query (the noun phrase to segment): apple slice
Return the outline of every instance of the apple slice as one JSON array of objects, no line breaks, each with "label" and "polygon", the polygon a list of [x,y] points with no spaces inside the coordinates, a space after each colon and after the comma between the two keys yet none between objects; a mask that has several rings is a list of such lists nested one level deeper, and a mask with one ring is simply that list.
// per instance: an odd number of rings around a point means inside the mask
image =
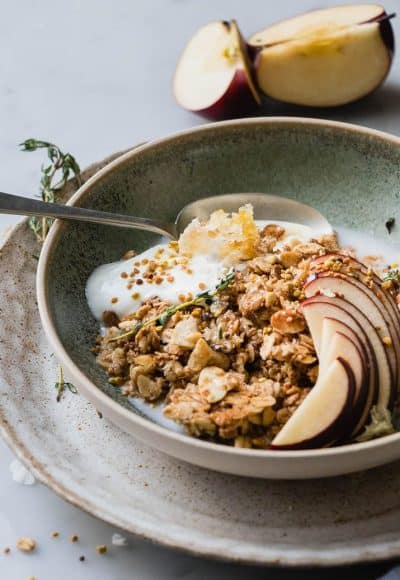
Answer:
[{"label": "apple slice", "polygon": [[350,367],[343,359],[339,358],[333,361],[325,373],[319,377],[316,384],[274,439],[270,447],[277,450],[308,449],[322,447],[341,439],[348,430],[351,419],[351,411],[354,392],[354,376]]},{"label": "apple slice", "polygon": [[[352,413],[354,422],[352,432],[348,434],[350,438],[355,435],[362,429],[368,418],[371,406],[374,386],[370,384],[370,379],[369,364],[363,347],[358,338],[350,328],[339,321],[325,318],[323,324],[322,351],[322,356],[319,366],[319,372],[323,374],[336,357],[340,357],[348,363],[354,373],[355,383],[355,390]],[[344,332],[338,331],[336,326],[343,327]]]},{"label": "apple slice", "polygon": [[356,6],[338,7],[307,13],[300,17],[283,22],[255,34],[248,42],[255,52],[256,79],[260,88],[266,95],[281,101],[300,105],[326,107],[342,105],[356,100],[368,94],[378,87],[386,77],[390,69],[393,49],[393,35],[389,19],[381,6]]},{"label": "apple slice", "polygon": [[[368,379],[368,383],[359,393],[355,393],[353,408],[354,416],[354,428],[352,433],[353,437],[360,432],[368,418],[372,405],[376,403],[379,391],[379,377],[376,356],[369,339],[362,326],[349,314],[333,303],[318,302],[315,297],[302,303],[302,309],[316,347],[317,353],[320,352],[319,360],[323,359],[328,340],[337,332],[344,334],[354,341],[362,353],[365,370]],[[325,368],[323,361],[321,366]]]},{"label": "apple slice", "polygon": [[[325,305],[312,313],[315,319],[314,325],[320,324],[322,327],[323,317],[331,317],[342,321],[347,324],[355,331],[357,335],[364,337],[364,344],[368,344],[365,340],[366,335],[372,349],[375,354],[378,374],[378,383],[379,387],[378,391],[377,404],[392,410],[396,395],[396,386],[385,348],[376,330],[367,317],[357,307],[340,297],[329,297],[321,295],[317,295],[307,299],[302,304],[302,309],[307,321],[308,319],[306,313],[311,304],[321,304]],[[307,315],[310,317],[311,313]]]},{"label": "apple slice", "polygon": [[174,94],[178,104],[187,109],[214,120],[245,114],[255,109],[261,102],[259,94],[253,80],[251,66],[244,41],[235,21],[223,21],[212,22],[203,27],[195,34],[186,47],[179,61],[175,74],[173,86]]},{"label": "apple slice", "polygon": [[382,341],[388,339],[389,344],[385,345],[393,377],[397,386],[398,383],[398,368],[400,368],[400,363],[399,350],[393,347],[398,341],[398,336],[387,309],[370,288],[365,284],[353,277],[353,278],[337,273],[327,272],[316,275],[318,276],[304,285],[304,290],[305,296],[308,297],[329,292],[342,297],[363,312],[367,312],[370,321],[377,331]]}]

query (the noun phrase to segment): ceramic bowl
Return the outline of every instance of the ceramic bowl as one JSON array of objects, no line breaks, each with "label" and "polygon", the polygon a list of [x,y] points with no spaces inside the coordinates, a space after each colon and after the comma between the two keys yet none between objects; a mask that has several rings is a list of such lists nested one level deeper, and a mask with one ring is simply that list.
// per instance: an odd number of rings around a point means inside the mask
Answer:
[{"label": "ceramic bowl", "polygon": [[[384,239],[389,236],[384,223],[390,217],[396,217],[400,193],[400,139],[365,128],[334,122],[296,118],[265,118],[232,121],[198,127],[142,146],[123,155],[95,175],[72,198],[69,204],[172,221],[184,204],[201,197],[230,192],[256,191],[288,196],[304,201],[321,211],[331,223],[371,232]],[[46,240],[40,258],[37,279],[38,300],[42,322],[48,338],[61,362],[69,372],[80,393],[92,401],[98,410],[127,432],[162,451],[180,459],[211,469],[247,476],[271,478],[306,478],[330,476],[369,468],[400,458],[400,433],[377,440],[328,449],[301,451],[276,451],[239,449],[202,441],[169,430],[142,416],[108,382],[90,350],[97,332],[97,324],[88,309],[85,297],[85,283],[92,270],[100,264],[117,260],[130,247],[140,251],[157,241],[153,234],[92,224],[56,222]],[[393,240],[397,238],[396,226],[390,236]]]}]

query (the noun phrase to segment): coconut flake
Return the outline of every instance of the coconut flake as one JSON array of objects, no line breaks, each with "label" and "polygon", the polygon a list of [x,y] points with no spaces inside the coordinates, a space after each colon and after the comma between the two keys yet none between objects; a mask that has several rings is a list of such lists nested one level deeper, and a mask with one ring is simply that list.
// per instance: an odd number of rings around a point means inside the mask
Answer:
[{"label": "coconut flake", "polygon": [[126,547],[128,544],[128,542],[126,538],[120,534],[118,533],[114,533],[112,536],[112,545],[119,547]]},{"label": "coconut flake", "polygon": [[35,478],[18,459],[14,459],[11,463],[9,467],[13,480],[17,483],[24,485],[33,485],[35,482]]}]

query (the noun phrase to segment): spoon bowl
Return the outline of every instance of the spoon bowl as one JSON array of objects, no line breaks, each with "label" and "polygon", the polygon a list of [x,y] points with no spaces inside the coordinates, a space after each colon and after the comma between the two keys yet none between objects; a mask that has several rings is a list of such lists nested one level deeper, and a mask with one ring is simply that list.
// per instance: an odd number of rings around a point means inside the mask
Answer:
[{"label": "spoon bowl", "polygon": [[203,198],[188,204],[180,211],[174,223],[170,223],[141,217],[103,212],[96,210],[45,202],[20,196],[0,192],[0,213],[4,213],[29,216],[38,216],[91,222],[120,227],[131,228],[153,232],[176,240],[189,223],[194,219],[206,220],[213,211],[220,209],[230,213],[237,210],[240,206],[248,203],[253,205],[255,217],[259,220],[275,220],[298,223],[310,227],[315,236],[331,233],[332,229],[329,223],[320,212],[305,204],[288,198],[262,193],[239,193],[227,194]]},{"label": "spoon bowl", "polygon": [[285,197],[262,193],[234,193],[208,197],[197,200],[185,206],[179,213],[175,222],[177,233],[181,233],[193,219],[197,218],[201,221],[206,221],[212,212],[221,209],[229,213],[236,211],[245,204],[251,204],[253,207],[255,219],[260,220],[292,222],[310,227],[315,237],[332,233],[332,227],[324,216],[318,211],[310,206],[298,201]]}]

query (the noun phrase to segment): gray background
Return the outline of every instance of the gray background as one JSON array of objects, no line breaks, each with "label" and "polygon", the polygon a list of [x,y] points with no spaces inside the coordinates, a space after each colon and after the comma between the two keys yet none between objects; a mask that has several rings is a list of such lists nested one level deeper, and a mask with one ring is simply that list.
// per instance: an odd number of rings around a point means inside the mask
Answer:
[{"label": "gray background", "polygon": [[[172,75],[181,50],[196,29],[209,20],[236,18],[246,36],[270,23],[302,11],[336,4],[322,0],[280,0],[276,2],[264,0],[149,0],[142,2],[135,0],[70,0],[66,3],[55,0],[3,0],[1,4],[0,31],[0,148],[1,188],[5,191],[36,195],[41,159],[40,154],[22,154],[16,145],[29,136],[53,141],[76,156],[82,167],[115,151],[203,122],[198,117],[177,108],[171,90]],[[289,578],[375,578],[390,565],[370,566],[343,571],[283,572],[237,566],[197,559],[131,539],[129,549],[115,549],[103,559],[92,551],[97,543],[110,543],[113,529],[66,504],[42,486],[22,487],[12,481],[8,466],[13,456],[0,441],[0,550],[21,535],[31,535],[40,541],[41,550],[31,555],[15,553],[6,557],[0,552],[0,580],[19,580],[34,575],[36,580],[93,579],[200,579]],[[323,117],[349,121],[400,134],[400,83],[399,60],[395,59],[391,73],[384,87],[361,102],[335,110],[306,110],[270,103],[262,114],[292,114]],[[72,532],[81,536],[80,549],[64,540]],[[53,528],[65,534],[62,543],[48,538]],[[2,216],[0,222],[2,228],[15,222],[15,218]],[[83,565],[76,560],[80,553],[93,554]],[[399,7],[395,1],[386,1],[388,12]],[[400,25],[394,21],[395,32]]]}]

